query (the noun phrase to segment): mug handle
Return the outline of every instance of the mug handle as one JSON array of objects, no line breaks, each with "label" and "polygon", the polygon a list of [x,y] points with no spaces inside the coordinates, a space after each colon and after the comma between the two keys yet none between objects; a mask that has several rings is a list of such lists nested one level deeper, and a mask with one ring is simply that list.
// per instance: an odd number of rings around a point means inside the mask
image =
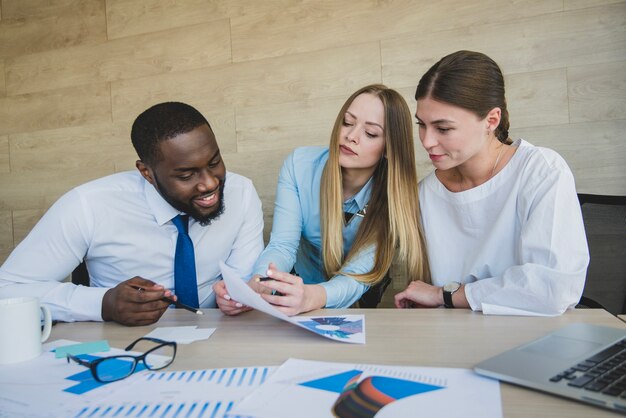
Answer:
[{"label": "mug handle", "polygon": [[44,325],[44,327],[42,333],[41,342],[45,342],[49,337],[50,336],[52,323],[50,310],[45,306],[44,305],[40,305],[40,307],[43,313]]}]

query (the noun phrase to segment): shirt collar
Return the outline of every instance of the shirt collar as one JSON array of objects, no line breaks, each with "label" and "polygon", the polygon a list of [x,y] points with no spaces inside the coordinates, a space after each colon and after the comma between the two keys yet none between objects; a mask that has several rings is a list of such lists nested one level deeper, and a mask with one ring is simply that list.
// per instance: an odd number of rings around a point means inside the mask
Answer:
[{"label": "shirt collar", "polygon": [[146,201],[156,220],[158,225],[162,226],[180,213],[180,212],[167,203],[153,185],[148,182],[147,180],[143,179],[144,185],[144,194]]},{"label": "shirt collar", "polygon": [[354,204],[358,205],[357,206],[357,211],[362,210],[368,203],[370,199],[373,179],[373,175],[361,189],[360,191],[350,198],[344,201],[344,208],[350,207]]}]

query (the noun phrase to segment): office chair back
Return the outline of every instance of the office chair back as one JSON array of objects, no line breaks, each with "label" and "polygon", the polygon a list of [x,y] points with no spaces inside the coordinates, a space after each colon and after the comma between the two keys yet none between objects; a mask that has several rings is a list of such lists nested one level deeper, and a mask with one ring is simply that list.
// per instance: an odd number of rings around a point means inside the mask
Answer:
[{"label": "office chair back", "polygon": [[83,260],[74,270],[71,274],[71,281],[73,284],[86,286],[89,287],[90,285],[90,280],[89,275],[85,261]]},{"label": "office chair back", "polygon": [[590,262],[587,274],[587,278],[581,301],[581,305],[593,308],[601,307],[615,315],[626,313],[626,196],[615,196],[578,194],[581,207],[590,254]]}]

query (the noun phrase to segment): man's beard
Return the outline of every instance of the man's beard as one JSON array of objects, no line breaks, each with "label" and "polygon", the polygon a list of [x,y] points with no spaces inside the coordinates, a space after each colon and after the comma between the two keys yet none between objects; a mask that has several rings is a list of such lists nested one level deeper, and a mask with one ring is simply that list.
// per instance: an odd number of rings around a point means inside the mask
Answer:
[{"label": "man's beard", "polygon": [[155,173],[153,173],[154,178],[157,188],[157,190],[166,202],[179,211],[185,213],[190,216],[202,226],[206,226],[211,225],[212,221],[218,218],[222,215],[225,209],[224,199],[225,177],[220,179],[219,192],[219,201],[217,210],[214,211],[207,215],[203,215],[191,204],[187,204],[172,197],[160,183]]}]

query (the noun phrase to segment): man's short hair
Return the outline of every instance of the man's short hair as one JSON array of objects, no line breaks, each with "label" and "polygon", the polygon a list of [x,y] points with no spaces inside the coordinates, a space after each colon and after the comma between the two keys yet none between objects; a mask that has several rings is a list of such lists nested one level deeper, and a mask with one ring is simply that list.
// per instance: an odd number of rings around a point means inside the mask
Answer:
[{"label": "man's short hair", "polygon": [[149,165],[158,162],[162,157],[159,150],[158,142],[170,139],[178,135],[189,132],[196,128],[205,124],[211,129],[209,122],[206,119],[198,110],[191,106],[180,102],[165,102],[153,106],[143,112],[137,117],[132,126],[131,133],[131,137],[132,143],[139,157],[144,163]]}]

